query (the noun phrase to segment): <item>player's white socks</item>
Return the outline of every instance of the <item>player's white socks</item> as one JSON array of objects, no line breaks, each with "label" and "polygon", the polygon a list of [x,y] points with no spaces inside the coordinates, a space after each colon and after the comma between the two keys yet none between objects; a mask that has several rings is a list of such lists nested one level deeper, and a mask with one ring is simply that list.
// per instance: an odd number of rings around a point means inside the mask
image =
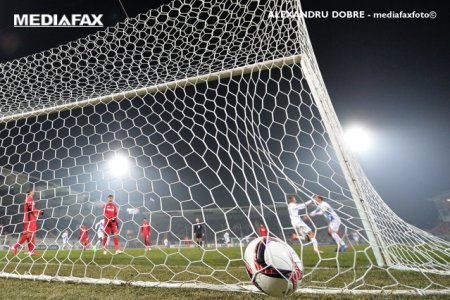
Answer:
[{"label": "player's white socks", "polygon": [[346,245],[345,243],[336,232],[332,232],[334,233],[331,233],[332,238],[334,239],[336,243],[342,245],[340,246],[344,246]]},{"label": "player's white socks", "polygon": [[311,240],[313,247],[315,251],[319,251],[318,247],[318,243],[316,238],[314,236]]},{"label": "player's white socks", "polygon": [[101,242],[99,239],[94,246],[94,249],[96,249]]}]

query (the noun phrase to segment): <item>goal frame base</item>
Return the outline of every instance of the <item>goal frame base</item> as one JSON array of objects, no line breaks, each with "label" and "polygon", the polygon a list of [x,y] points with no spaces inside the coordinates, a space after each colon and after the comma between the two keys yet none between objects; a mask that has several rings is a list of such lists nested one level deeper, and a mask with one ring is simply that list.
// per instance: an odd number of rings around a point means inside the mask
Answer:
[{"label": "goal frame base", "polygon": [[[214,291],[231,292],[257,292],[261,293],[255,286],[247,284],[247,285],[226,284],[222,285],[202,283],[195,283],[191,282],[179,283],[136,281],[128,281],[113,279],[100,279],[85,277],[83,278],[71,276],[29,275],[22,275],[4,272],[0,272],[0,278],[11,279],[30,280],[35,281],[86,284],[110,285],[119,286],[131,286],[153,288],[171,288],[178,289],[182,288],[193,289],[205,289]],[[331,288],[324,289],[304,288],[300,288],[295,292],[299,294],[335,294],[358,295],[402,295],[414,295],[418,296],[437,295],[448,295],[448,290],[438,289],[430,289],[392,290],[385,289],[373,290],[358,290]]]}]

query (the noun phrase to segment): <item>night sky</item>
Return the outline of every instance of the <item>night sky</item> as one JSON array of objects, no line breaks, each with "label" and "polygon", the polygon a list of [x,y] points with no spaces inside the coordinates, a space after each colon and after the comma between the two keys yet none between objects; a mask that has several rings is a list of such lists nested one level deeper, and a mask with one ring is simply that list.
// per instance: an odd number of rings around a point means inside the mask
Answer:
[{"label": "night sky", "polygon": [[[450,14],[445,2],[439,0],[398,2],[383,0],[358,1],[302,0],[303,9],[308,11],[363,10],[367,13],[397,11],[437,12],[437,19],[331,19],[310,19],[306,21],[317,59],[334,106],[344,128],[355,123],[362,124],[372,131],[375,139],[370,151],[360,154],[359,159],[373,185],[392,209],[407,221],[424,228],[431,228],[435,223],[436,211],[426,199],[450,190],[450,165],[448,157],[450,150],[449,128],[450,74]],[[118,1],[31,1],[2,1],[0,3],[0,63],[45,50],[85,36],[98,30],[94,28],[69,29],[65,28],[13,28],[13,14],[18,13],[104,13],[103,21],[106,26],[113,25],[126,17]],[[169,1],[141,1],[121,0],[128,14],[132,17]]]}]

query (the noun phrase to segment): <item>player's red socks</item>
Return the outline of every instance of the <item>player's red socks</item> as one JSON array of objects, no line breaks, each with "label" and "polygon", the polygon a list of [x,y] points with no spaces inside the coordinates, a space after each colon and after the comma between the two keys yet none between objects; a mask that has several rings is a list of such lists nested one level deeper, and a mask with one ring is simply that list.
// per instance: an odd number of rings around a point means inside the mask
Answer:
[{"label": "player's red socks", "polygon": [[30,253],[33,253],[35,248],[35,238],[33,234],[32,237],[28,238],[27,234],[23,234],[25,235],[22,235],[17,243],[13,246],[13,250],[14,256],[17,254],[17,250],[20,245],[22,245],[26,240],[28,243],[28,248]]},{"label": "player's red socks", "polygon": [[119,240],[117,236],[114,236],[114,246],[116,250],[119,250]]},{"label": "player's red socks", "polygon": [[103,238],[103,242],[102,240],[103,248],[106,249],[106,246],[108,237],[106,236],[104,237]]},{"label": "player's red socks", "polygon": [[35,239],[34,234],[28,241],[28,248],[30,253],[33,253],[35,248]]},{"label": "player's red socks", "polygon": [[28,238],[27,239],[27,235],[22,235],[18,242],[13,246],[16,248],[23,244]]}]

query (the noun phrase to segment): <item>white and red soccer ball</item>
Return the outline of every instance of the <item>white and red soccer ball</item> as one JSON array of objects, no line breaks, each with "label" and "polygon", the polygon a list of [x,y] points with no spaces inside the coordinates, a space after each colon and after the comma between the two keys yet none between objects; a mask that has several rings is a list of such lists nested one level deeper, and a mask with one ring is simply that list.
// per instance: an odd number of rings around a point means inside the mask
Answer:
[{"label": "white and red soccer ball", "polygon": [[300,259],[293,249],[283,241],[273,237],[259,237],[249,243],[244,253],[244,261],[249,275],[253,284],[261,291],[271,296],[278,297],[286,296],[293,293],[297,289],[301,282],[303,275],[303,265]]}]

